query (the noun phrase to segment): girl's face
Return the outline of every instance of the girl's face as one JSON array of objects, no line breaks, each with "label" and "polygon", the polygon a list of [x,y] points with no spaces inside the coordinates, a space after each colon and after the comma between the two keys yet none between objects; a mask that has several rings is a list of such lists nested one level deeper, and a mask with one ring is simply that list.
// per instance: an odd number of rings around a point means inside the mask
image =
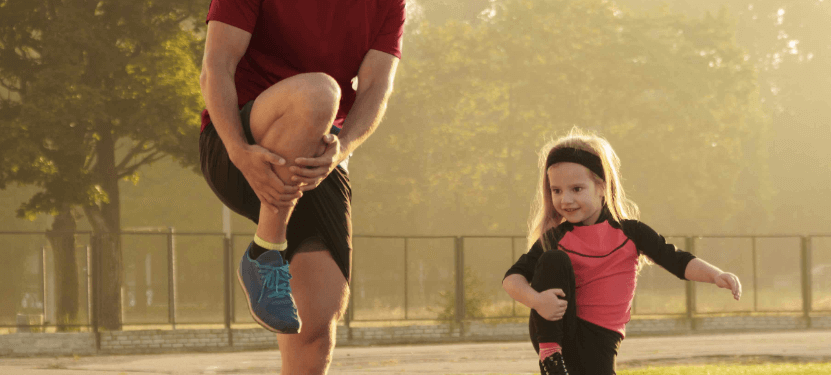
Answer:
[{"label": "girl's face", "polygon": [[595,182],[589,169],[579,164],[568,162],[561,162],[551,166],[547,171],[552,202],[554,209],[568,221],[572,223],[582,223],[586,225],[594,225],[601,214],[603,191]]}]

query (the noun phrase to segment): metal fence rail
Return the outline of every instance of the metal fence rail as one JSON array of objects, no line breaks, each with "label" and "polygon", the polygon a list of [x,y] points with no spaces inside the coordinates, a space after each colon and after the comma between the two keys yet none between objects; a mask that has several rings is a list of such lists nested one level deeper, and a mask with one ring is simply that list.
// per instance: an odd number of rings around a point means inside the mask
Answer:
[{"label": "metal fence rail", "polygon": [[[464,236],[454,237],[406,236],[354,236],[352,295],[343,323],[381,321],[462,321],[476,319],[509,319],[527,316],[528,309],[510,299],[501,289],[502,275],[525,250],[525,238],[520,236]],[[680,281],[659,267],[646,267],[639,276],[638,289],[633,305],[633,315],[667,315],[693,317],[715,314],[754,313],[794,313],[808,317],[815,312],[831,312],[831,235],[807,236],[684,236],[666,237],[673,243],[726,270],[737,273],[744,285],[744,298],[739,302],[732,301],[729,294],[712,286]],[[164,231],[126,231],[119,233],[123,258],[122,319],[125,326],[161,325],[175,329],[180,325],[209,324],[230,328],[235,325],[253,323],[234,275],[235,269],[253,234],[237,233],[227,237],[222,233],[182,233],[171,229]],[[0,279],[3,283],[0,326],[20,331],[37,330],[56,326],[54,267],[58,267],[44,232],[0,232]],[[91,244],[101,239],[90,232],[75,232],[79,309],[76,322],[64,322],[61,326],[94,331],[98,329],[97,287],[107,281],[101,279]]]}]

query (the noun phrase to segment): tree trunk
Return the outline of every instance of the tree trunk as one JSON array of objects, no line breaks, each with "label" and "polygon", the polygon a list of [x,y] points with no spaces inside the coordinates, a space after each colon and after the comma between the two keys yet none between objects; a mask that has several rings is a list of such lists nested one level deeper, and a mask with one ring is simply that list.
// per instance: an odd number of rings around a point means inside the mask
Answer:
[{"label": "tree trunk", "polygon": [[56,288],[56,323],[58,331],[68,331],[73,329],[68,325],[79,324],[77,320],[79,308],[79,290],[77,264],[75,250],[75,238],[76,222],[68,205],[64,206],[56,217],[51,229],[47,231],[46,235],[52,247],[54,258],[54,269]]},{"label": "tree trunk", "polygon": [[115,168],[115,140],[109,131],[99,133],[101,138],[96,147],[97,162],[94,168],[94,172],[102,190],[107,194],[108,201],[96,206],[88,206],[84,208],[97,240],[93,241],[93,254],[100,256],[95,264],[99,267],[98,292],[99,303],[97,316],[100,327],[107,330],[120,330],[122,325],[121,289],[123,284],[122,269],[122,256],[120,244],[120,198],[117,175]]}]

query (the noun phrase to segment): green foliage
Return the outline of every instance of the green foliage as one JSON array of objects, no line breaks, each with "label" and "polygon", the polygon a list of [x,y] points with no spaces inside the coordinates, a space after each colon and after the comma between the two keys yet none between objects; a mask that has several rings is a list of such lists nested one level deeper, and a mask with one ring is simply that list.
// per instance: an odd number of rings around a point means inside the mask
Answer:
[{"label": "green foliage", "polygon": [[[0,15],[0,157],[0,190],[12,183],[37,186],[42,189],[18,210],[18,216],[30,218],[40,213],[55,214],[62,205],[91,206],[110,203],[107,179],[137,179],[137,169],[170,154],[187,166],[196,165],[196,132],[201,101],[197,80],[198,72],[195,46],[199,40],[196,30],[185,28],[183,23],[204,1],[188,0],[145,2],[64,0],[47,2],[10,1],[4,3]],[[112,168],[101,168],[102,161],[116,158],[100,152],[118,153],[122,158],[114,162]],[[102,140],[111,139],[120,140],[118,149],[101,147]]]},{"label": "green foliage", "polygon": [[[478,275],[468,267],[465,267],[464,282],[464,290],[465,318],[481,318],[486,317],[485,310],[492,302],[491,297],[481,289],[482,283]],[[429,311],[438,313],[437,318],[439,320],[450,321],[453,327],[456,323],[456,293],[454,289],[439,291],[441,302],[439,312],[429,308]]]},{"label": "green foliage", "polygon": [[[119,179],[137,182],[139,169],[170,155],[186,166],[196,166],[199,112],[202,107],[197,78],[199,31],[194,28],[194,16],[207,8],[207,0],[130,1],[118,0],[55,0],[51,1],[7,1],[0,3],[0,158],[0,189],[5,189],[9,184],[34,185],[40,190],[18,208],[17,216],[32,219],[43,212],[57,217],[69,215],[74,229],[74,211],[81,207],[96,234],[119,232],[121,227]],[[100,325],[108,329],[120,328],[121,249],[117,238],[91,243],[94,252],[101,252],[98,265],[108,283],[101,288]],[[77,281],[60,272],[65,269],[75,270],[76,259],[70,257],[58,267],[57,277],[64,296],[77,292]],[[58,306],[58,318],[72,320],[76,309],[68,303]],[[54,248],[61,255],[75,246],[68,242]]]},{"label": "green foliage", "polygon": [[759,178],[756,152],[764,146],[765,120],[760,110],[755,68],[734,41],[734,21],[727,13],[692,20],[675,14],[636,14],[602,0],[507,0],[493,3],[493,9],[474,23],[449,22],[439,27],[424,23],[406,37],[406,57],[402,60],[384,125],[369,142],[372,150],[353,167],[368,178],[356,190],[364,189],[379,202],[365,212],[367,223],[391,222],[383,216],[386,211],[416,223],[416,233],[440,233],[452,223],[456,233],[522,233],[527,216],[527,207],[538,181],[536,153],[547,138],[562,134],[575,125],[595,131],[608,138],[622,159],[626,188],[646,212],[672,217],[671,209],[691,212],[690,217],[711,217],[712,203],[718,201],[720,218],[712,223],[694,223],[684,231],[710,230],[731,223],[732,214],[744,208],[744,197],[749,191],[764,196],[767,187]]}]

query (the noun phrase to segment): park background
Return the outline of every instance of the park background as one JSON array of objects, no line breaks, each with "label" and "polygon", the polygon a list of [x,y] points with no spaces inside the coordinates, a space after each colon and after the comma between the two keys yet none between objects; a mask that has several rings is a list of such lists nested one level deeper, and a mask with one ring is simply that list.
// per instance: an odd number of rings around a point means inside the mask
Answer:
[{"label": "park background", "polygon": [[[355,241],[354,297],[368,320],[451,319],[458,305],[452,288],[435,285],[458,283],[458,237],[465,262],[480,272],[464,272],[468,309],[486,317],[521,316],[523,312],[499,288],[499,275],[524,250],[530,204],[538,184],[537,153],[546,140],[563,134],[575,125],[607,137],[621,158],[625,190],[640,207],[642,221],[718,265],[737,272],[765,301],[699,300],[698,312],[800,312],[804,307],[806,237],[815,266],[807,271],[815,309],[830,311],[831,249],[827,224],[831,131],[831,5],[827,0],[729,1],[469,0],[409,0],[403,55],[385,121],[350,161]],[[99,254],[102,269],[101,326],[115,330],[131,322],[169,324],[171,280],[176,278],[183,300],[174,316],[191,323],[222,322],[222,308],[216,308],[224,284],[222,207],[197,172],[198,112],[203,108],[198,83],[207,1],[6,1],[0,3],[0,251],[3,326],[20,325],[19,316],[43,315],[40,321],[67,331],[89,326],[88,253]],[[688,287],[649,269],[640,283],[660,289],[644,305],[653,313],[689,314]],[[414,276],[418,310],[402,309],[401,284],[409,292],[407,247],[419,258],[408,259],[430,269]],[[233,252],[241,253],[254,226],[234,214],[230,223]],[[168,277],[171,246],[176,246],[176,274]],[[766,241],[745,236],[790,235]],[[234,322],[245,321],[245,310],[238,307]]]}]

